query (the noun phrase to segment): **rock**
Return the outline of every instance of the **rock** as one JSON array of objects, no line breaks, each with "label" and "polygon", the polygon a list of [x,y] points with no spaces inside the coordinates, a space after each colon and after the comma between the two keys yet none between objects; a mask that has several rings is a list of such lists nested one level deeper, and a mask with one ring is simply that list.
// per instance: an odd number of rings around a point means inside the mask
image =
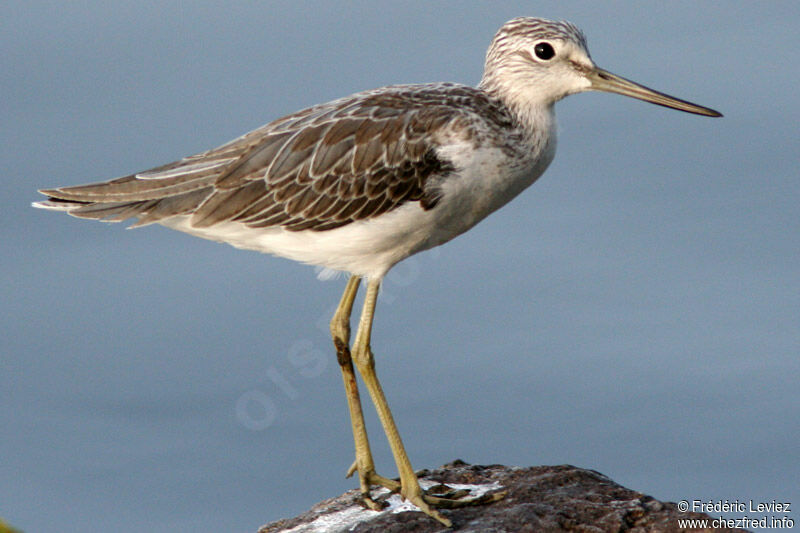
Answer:
[{"label": "rock", "polygon": [[[455,489],[470,488],[473,496],[507,490],[505,498],[491,504],[439,510],[453,521],[453,531],[489,533],[566,532],[600,533],[605,532],[699,532],[703,531],[732,532],[745,530],[701,528],[684,529],[679,526],[678,519],[712,519],[705,514],[680,512],[676,503],[658,501],[651,497],[621,486],[600,473],[567,465],[520,468],[497,465],[487,466],[471,465],[457,460],[438,469],[419,473],[423,489],[442,482]],[[361,505],[358,490],[351,490],[338,497],[323,501],[298,517],[276,521],[261,528],[258,533],[330,533],[350,531],[355,533],[440,532],[448,529],[401,500],[399,496],[384,490],[373,490],[373,496],[383,493],[378,499],[386,499],[388,507],[379,512],[368,510]]]}]

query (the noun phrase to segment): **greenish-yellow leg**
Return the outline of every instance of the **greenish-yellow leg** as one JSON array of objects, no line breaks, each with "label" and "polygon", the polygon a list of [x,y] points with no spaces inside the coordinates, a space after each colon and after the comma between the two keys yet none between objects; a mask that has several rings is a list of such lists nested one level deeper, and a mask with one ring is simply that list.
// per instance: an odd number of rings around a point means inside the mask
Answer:
[{"label": "greenish-yellow leg", "polygon": [[[396,491],[427,514],[448,527],[453,524],[430,506],[449,508],[489,503],[501,499],[506,493],[495,493],[476,498],[448,498],[425,495],[413,470],[374,368],[374,359],[370,345],[371,331],[380,282],[368,281],[364,304],[355,341],[351,352],[349,345],[350,328],[349,321],[360,280],[354,275],[349,281],[331,323],[331,331],[337,350],[337,355],[342,372],[350,411],[356,450],[356,459],[348,472],[348,476],[357,471],[359,475],[361,491],[367,504],[374,509],[381,508],[369,495],[370,485],[375,484]],[[390,445],[398,469],[400,483],[376,474],[367,436],[353,365],[353,360],[369,392]]]},{"label": "greenish-yellow leg", "polygon": [[390,445],[397,466],[400,479],[400,494],[427,514],[447,526],[451,526],[451,522],[430,507],[410,463],[389,407],[374,369],[374,359],[370,346],[371,330],[380,283],[376,281],[369,281],[367,287],[367,291],[357,333],[352,352],[352,356],[372,399]]},{"label": "greenish-yellow leg", "polygon": [[347,477],[358,471],[360,488],[365,503],[372,509],[378,510],[382,507],[370,497],[370,485],[374,484],[381,485],[395,491],[400,488],[400,483],[380,476],[376,473],[367,435],[356,379],[349,347],[350,329],[350,318],[354,302],[361,279],[357,276],[352,276],[349,280],[343,294],[340,302],[330,324],[333,341],[337,351],[337,359],[341,368],[351,420],[354,439],[356,459],[347,473]]}]

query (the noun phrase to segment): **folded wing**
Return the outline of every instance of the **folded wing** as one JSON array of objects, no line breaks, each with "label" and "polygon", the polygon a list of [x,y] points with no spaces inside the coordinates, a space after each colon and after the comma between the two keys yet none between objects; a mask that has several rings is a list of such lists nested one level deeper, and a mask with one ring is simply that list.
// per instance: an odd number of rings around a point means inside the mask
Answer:
[{"label": "folded wing", "polygon": [[307,109],[275,121],[218,148],[153,169],[102,183],[42,190],[49,198],[36,206],[66,211],[73,216],[111,221],[137,218],[136,227],[179,215],[191,216],[192,227],[207,227],[223,221],[235,221],[253,227],[280,226],[290,230],[326,230],[379,215],[408,202],[418,201],[425,210],[435,206],[439,197],[435,176],[443,176],[454,168],[437,154],[439,133],[470,113],[462,100],[470,95],[469,88],[458,86],[461,101],[450,99],[441,86],[400,86],[367,92]]}]

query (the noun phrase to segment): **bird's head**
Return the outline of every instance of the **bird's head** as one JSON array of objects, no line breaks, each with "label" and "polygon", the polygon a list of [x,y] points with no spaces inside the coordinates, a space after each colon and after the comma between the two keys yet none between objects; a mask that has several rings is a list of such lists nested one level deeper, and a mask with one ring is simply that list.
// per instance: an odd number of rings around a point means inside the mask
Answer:
[{"label": "bird's head", "polygon": [[611,73],[596,66],[591,58],[584,35],[580,29],[568,22],[556,22],[538,18],[524,17],[514,19],[503,25],[494,37],[487,53],[483,78],[480,85],[482,89],[500,98],[509,105],[521,111],[530,107],[549,106],[568,95],[591,90],[616,93],[687,112],[714,117],[723,116],[717,111],[666,95]]}]

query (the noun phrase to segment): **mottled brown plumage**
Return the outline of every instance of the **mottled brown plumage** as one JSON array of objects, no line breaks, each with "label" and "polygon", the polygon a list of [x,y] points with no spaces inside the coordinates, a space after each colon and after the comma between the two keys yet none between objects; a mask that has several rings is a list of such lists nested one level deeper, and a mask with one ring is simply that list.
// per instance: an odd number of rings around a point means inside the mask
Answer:
[{"label": "mottled brown plumage", "polygon": [[[363,500],[372,510],[382,508],[370,495],[371,486],[380,485],[400,495],[446,526],[452,523],[432,507],[447,507],[484,502],[483,497],[464,501],[424,493],[415,475],[376,373],[370,335],[381,281],[392,266],[416,253],[438,246],[465,232],[519,194],[541,176],[556,154],[554,104],[565,96],[589,90],[613,92],[697,114],[721,117],[718,112],[654,91],[597,67],[589,56],[584,36],[573,24],[526,17],[509,21],[497,32],[487,52],[483,77],[477,88],[449,83],[384,87],[313,107],[277,120],[216,149],[148,171],[103,183],[42,191],[50,197],[36,206],[66,211],[75,216],[111,220],[137,218],[139,225],[158,222],[179,231],[352,274],[330,326],[347,394],[356,454],[348,475],[357,473]],[[391,447],[400,481],[377,475],[366,431],[355,368],[369,392]],[[368,281],[359,326],[350,350],[350,316],[362,277]],[[503,498],[498,492],[490,500]]]},{"label": "mottled brown plumage", "polygon": [[[203,228],[224,221],[237,221],[254,228],[280,226],[292,231],[307,230],[324,231],[383,214],[407,202],[418,202],[423,209],[435,208],[441,195],[436,183],[455,169],[452,163],[436,154],[439,143],[436,133],[458,128],[463,138],[479,143],[487,131],[514,132],[514,120],[506,108],[480,90],[454,83],[396,86],[370,91],[306,109],[276,120],[221,147],[150,170],[101,183],[41,191],[49,196],[44,205],[70,207],[70,215],[112,221],[137,218],[136,226],[150,224],[175,215],[191,215],[192,227]],[[482,121],[491,121],[489,129]]]}]

